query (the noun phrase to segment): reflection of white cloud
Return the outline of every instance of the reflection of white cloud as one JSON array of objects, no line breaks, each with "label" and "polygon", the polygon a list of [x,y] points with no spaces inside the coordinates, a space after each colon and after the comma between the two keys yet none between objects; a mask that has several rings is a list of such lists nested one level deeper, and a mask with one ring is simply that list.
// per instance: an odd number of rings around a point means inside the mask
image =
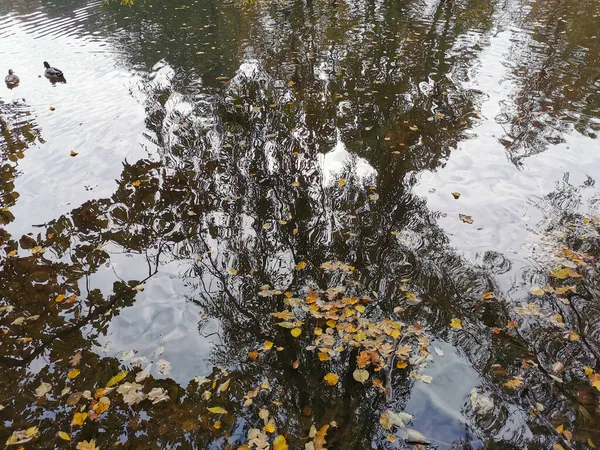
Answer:
[{"label": "reflection of white cloud", "polygon": [[355,176],[361,179],[373,177],[377,174],[376,170],[370,165],[366,159],[359,157],[348,152],[344,143],[340,138],[338,132],[336,143],[332,151],[320,156],[323,175],[323,180],[324,184],[328,184],[338,177],[343,170],[345,166],[352,165],[355,169]]}]

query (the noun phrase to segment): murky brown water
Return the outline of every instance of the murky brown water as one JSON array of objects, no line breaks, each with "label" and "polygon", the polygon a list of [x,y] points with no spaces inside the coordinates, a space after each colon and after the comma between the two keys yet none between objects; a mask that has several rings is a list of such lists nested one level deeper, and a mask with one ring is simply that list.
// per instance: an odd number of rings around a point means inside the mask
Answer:
[{"label": "murky brown water", "polygon": [[[18,73],[20,86],[0,91],[2,165],[0,323],[5,336],[0,348],[2,441],[18,430],[38,425],[39,431],[25,448],[66,448],[57,431],[69,432],[74,442],[92,438],[102,448],[236,448],[245,443],[249,427],[263,428],[258,409],[268,408],[291,448],[304,448],[311,430],[335,421],[327,433],[327,449],[404,448],[419,443],[415,436],[380,424],[381,411],[406,411],[431,448],[576,448],[600,445],[597,390],[590,387],[582,366],[595,367],[600,350],[595,289],[565,303],[544,297],[543,310],[562,315],[566,326],[557,328],[515,311],[531,299],[530,288],[546,284],[544,266],[550,259],[548,236],[563,240],[568,225],[598,214],[600,163],[600,4],[596,1],[455,0],[243,2],[136,0],[134,5],[67,0],[58,2],[4,0],[0,5],[0,68]],[[363,316],[374,323],[389,318],[402,324],[404,344],[416,335],[408,369],[390,367],[374,372],[363,386],[352,378],[360,343],[340,340],[323,362],[312,349],[314,328],[337,329],[307,305],[289,305],[283,292],[305,300],[311,288],[321,292],[341,286],[364,303]],[[66,400],[70,393],[98,389],[125,366],[137,371],[132,349],[142,368],[154,361],[144,388],[163,387],[172,399],[153,405],[147,400],[132,407],[113,397],[109,411],[78,426],[70,424],[77,407]],[[293,307],[303,334],[296,339],[271,314]],[[202,374],[232,387],[208,400],[193,378]],[[53,84],[42,75],[45,60],[63,70],[67,82]],[[484,414],[473,408],[472,389],[494,403]],[[271,383],[246,407],[242,397],[266,381]],[[328,271],[326,261],[349,263],[355,270]],[[70,380],[71,358],[81,352],[80,373]],[[329,371],[341,378],[333,388],[322,379]],[[219,405],[229,412],[217,418],[205,408]],[[53,385],[47,395],[34,395],[41,382]],[[169,361],[172,371],[158,371],[158,359]],[[513,377],[522,377],[517,390],[504,385]],[[281,293],[258,295],[267,284]],[[565,364],[565,372],[550,369],[557,360]],[[575,437],[555,431],[560,424]],[[448,326],[459,317],[463,329]],[[489,290],[496,299],[481,300]]]}]

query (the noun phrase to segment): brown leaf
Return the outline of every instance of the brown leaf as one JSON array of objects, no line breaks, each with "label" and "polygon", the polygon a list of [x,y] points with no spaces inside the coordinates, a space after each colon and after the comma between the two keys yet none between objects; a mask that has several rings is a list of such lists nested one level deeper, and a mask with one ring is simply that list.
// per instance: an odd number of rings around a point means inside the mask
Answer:
[{"label": "brown leaf", "polygon": [[459,214],[459,219],[463,222],[468,224],[472,224],[473,222],[472,216],[465,215],[461,214]]}]

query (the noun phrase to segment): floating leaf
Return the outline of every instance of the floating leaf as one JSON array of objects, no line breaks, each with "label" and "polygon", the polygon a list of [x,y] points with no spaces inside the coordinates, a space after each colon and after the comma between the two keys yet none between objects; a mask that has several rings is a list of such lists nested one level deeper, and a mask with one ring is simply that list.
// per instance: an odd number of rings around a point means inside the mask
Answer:
[{"label": "floating leaf", "polygon": [[539,288],[534,288],[530,290],[530,293],[537,296],[541,296],[545,294],[545,292],[543,289]]},{"label": "floating leaf", "polygon": [[582,275],[581,275],[572,269],[568,268],[563,268],[559,269],[556,269],[550,272],[550,275],[555,278],[560,279],[565,279],[570,277],[575,278],[582,278]]},{"label": "floating leaf", "polygon": [[290,332],[293,337],[299,337],[301,335],[302,331],[300,328],[295,328],[290,331],[292,332]]},{"label": "floating leaf", "polygon": [[329,353],[323,352],[319,352],[318,355],[319,360],[321,361],[325,361],[330,360],[330,356]]},{"label": "floating leaf", "polygon": [[59,431],[57,434],[60,438],[66,441],[71,441],[71,437],[67,433],[63,431]]},{"label": "floating leaf", "polygon": [[303,269],[307,266],[307,263],[305,261],[301,261],[295,266],[295,270],[298,271],[302,270]]},{"label": "floating leaf", "polygon": [[364,383],[369,377],[369,373],[367,370],[361,369],[357,369],[353,371],[353,378],[357,381],[361,383]]},{"label": "floating leaf", "polygon": [[450,322],[450,327],[456,329],[462,329],[462,323],[461,319],[457,318],[453,318]]},{"label": "floating leaf", "polygon": [[35,393],[37,397],[42,397],[51,390],[52,386],[52,385],[48,383],[43,382],[35,389]]},{"label": "floating leaf", "polygon": [[38,427],[31,427],[25,430],[15,431],[6,441],[5,445],[14,445],[26,443],[32,440],[38,435],[39,431]]},{"label": "floating leaf", "polygon": [[473,222],[472,216],[465,215],[461,214],[459,214],[459,219],[463,222],[468,224],[472,224]]},{"label": "floating leaf", "polygon": [[266,352],[273,348],[274,343],[270,341],[265,341],[265,343],[263,345],[263,350]]},{"label": "floating leaf", "polygon": [[516,388],[521,386],[522,384],[522,378],[518,376],[519,377],[515,377],[505,383],[504,384],[504,385],[512,389],[516,389]]},{"label": "floating leaf", "polygon": [[208,411],[214,414],[227,414],[227,410],[221,407],[210,407],[209,406]]},{"label": "floating leaf", "polygon": [[459,198],[461,194],[458,192],[452,192],[452,194],[455,199],[459,199]]},{"label": "floating leaf", "polygon": [[273,442],[273,450],[287,450],[288,446],[285,438],[283,435],[280,435],[276,436]]},{"label": "floating leaf", "polygon": [[488,291],[481,297],[483,301],[484,300],[492,300],[496,298],[494,294],[492,292]]},{"label": "floating leaf", "polygon": [[224,392],[229,388],[230,384],[230,379],[228,379],[218,387],[217,392],[222,393],[220,392]]},{"label": "floating leaf", "polygon": [[332,386],[336,385],[339,379],[338,375],[337,375],[334,373],[329,373],[324,376],[325,381],[331,386]]},{"label": "floating leaf", "polygon": [[388,430],[388,431],[392,429],[393,425],[392,421],[388,413],[386,412],[381,412],[379,422],[383,429]]},{"label": "floating leaf", "polygon": [[271,418],[268,422],[264,427],[263,430],[268,433],[271,434],[275,432],[276,430],[276,428],[274,420]]},{"label": "floating leaf", "polygon": [[343,179],[339,179],[338,182],[338,183],[340,187],[344,187],[346,183],[347,182]]},{"label": "floating leaf", "polygon": [[80,370],[78,369],[73,369],[69,371],[67,375],[69,379],[73,379],[77,377],[80,373]]},{"label": "floating leaf", "polygon": [[89,440],[91,441],[83,441],[77,444],[76,450],[99,450],[99,447],[97,447],[94,440]]},{"label": "floating leaf", "polygon": [[73,417],[72,420],[71,425],[74,426],[82,426],[84,422],[88,416],[88,412],[76,412]]},{"label": "floating leaf", "polygon": [[156,404],[162,401],[166,401],[170,399],[166,392],[163,388],[154,388],[147,394],[147,398],[152,401],[152,404]]},{"label": "floating leaf", "polygon": [[60,294],[62,295],[58,295],[55,299],[55,302],[59,303],[63,301],[66,297],[64,294]]},{"label": "floating leaf", "polygon": [[251,360],[255,360],[259,357],[259,353],[255,350],[248,352],[248,355]]},{"label": "floating leaf", "polygon": [[125,378],[129,372],[127,371],[122,371],[116,375],[111,378],[106,385],[106,387],[110,387],[113,386],[117,384]]}]

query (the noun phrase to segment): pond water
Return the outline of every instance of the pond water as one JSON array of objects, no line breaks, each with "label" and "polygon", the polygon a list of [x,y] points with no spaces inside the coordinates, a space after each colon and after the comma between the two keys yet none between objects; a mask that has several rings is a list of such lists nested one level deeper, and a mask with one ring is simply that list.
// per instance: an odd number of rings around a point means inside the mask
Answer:
[{"label": "pond water", "polygon": [[[100,448],[280,448],[282,435],[290,448],[593,448],[600,443],[598,390],[590,386],[600,351],[598,291],[592,283],[572,290],[568,300],[549,290],[533,295],[539,287],[564,283],[546,272],[561,266],[593,272],[591,260],[557,258],[556,251],[599,236],[596,227],[569,238],[582,227],[597,226],[600,168],[600,5],[597,1],[396,0],[213,1],[209,0],[84,1],[4,0],[0,5],[0,67],[18,73],[20,85],[0,90],[2,172],[0,323],[4,341],[0,348],[2,440],[34,426],[39,428],[16,440],[27,448],[64,448],[92,438]],[[115,375],[128,369],[127,384],[148,366],[151,375],[138,377],[146,397],[151,388],[163,389],[171,398],[152,404],[153,397],[133,401],[124,388],[89,399],[71,395],[101,388]],[[45,78],[43,61],[63,70],[66,82]],[[411,413],[411,424],[388,423],[390,411]],[[268,409],[277,431],[271,430],[262,410]],[[368,372],[368,381],[357,382],[356,370]],[[73,418],[76,412],[89,412],[81,425]],[[70,434],[71,443],[56,436],[59,430]],[[248,429],[262,430],[253,444]],[[594,241],[585,248],[593,257]],[[221,406],[227,413],[206,410]]]}]

